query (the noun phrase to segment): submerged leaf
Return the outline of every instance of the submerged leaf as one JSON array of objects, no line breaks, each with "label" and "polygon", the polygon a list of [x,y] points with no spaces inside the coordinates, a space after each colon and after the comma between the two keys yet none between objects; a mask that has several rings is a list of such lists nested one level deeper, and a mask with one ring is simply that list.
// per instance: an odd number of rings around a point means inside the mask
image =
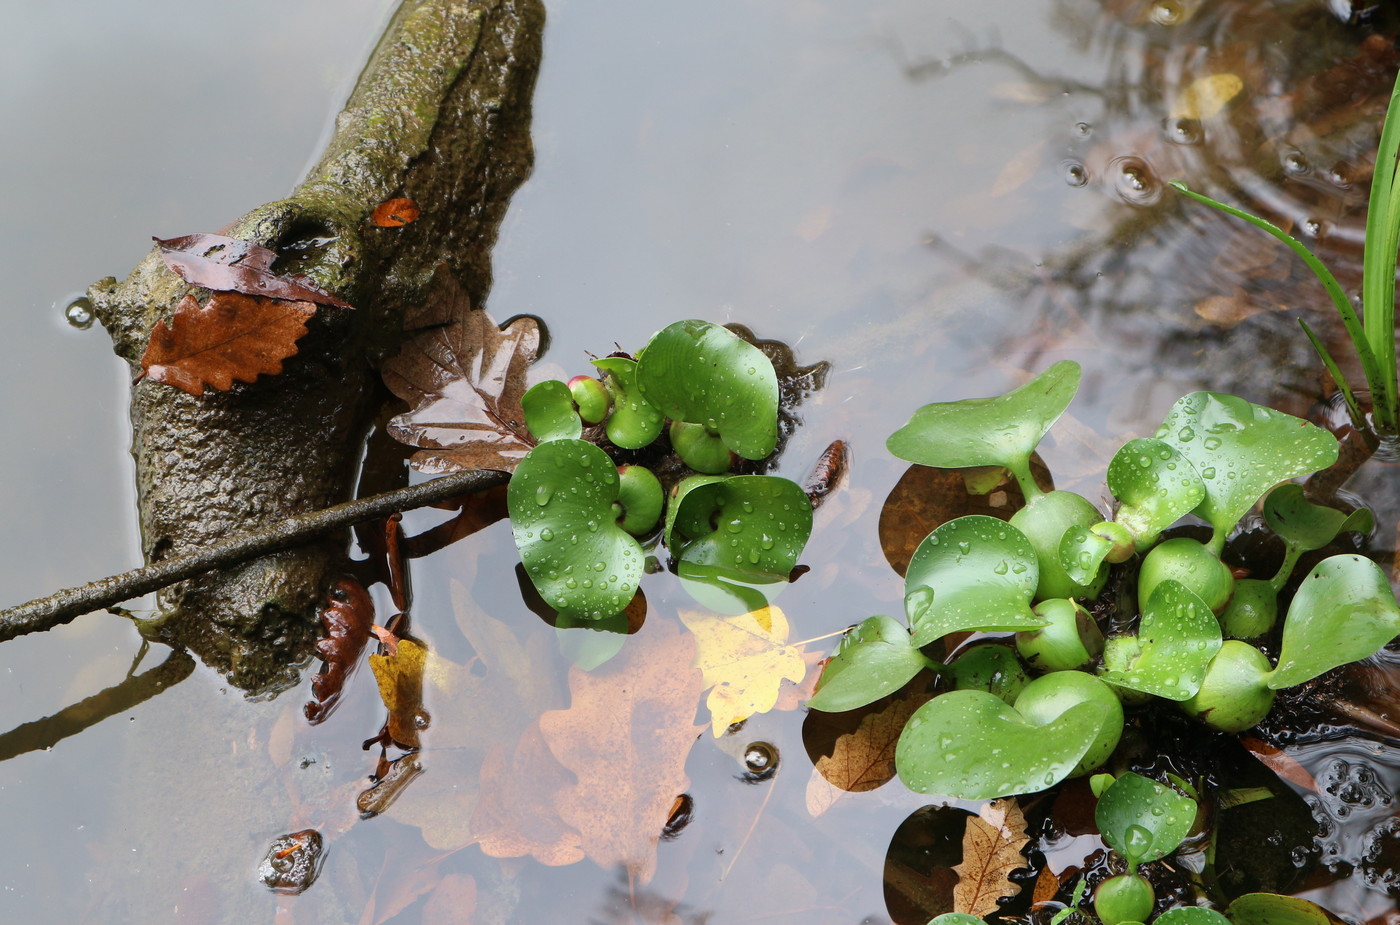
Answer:
[{"label": "submerged leaf", "polygon": [[896,744],[910,716],[929,699],[928,694],[914,693],[895,699],[882,710],[867,714],[855,730],[837,737],[831,755],[823,755],[817,759],[806,789],[806,808],[812,817],[821,815],[846,794],[865,792],[878,788],[896,776],[895,759]]},{"label": "submerged leaf", "polygon": [[410,460],[417,469],[435,474],[477,468],[512,471],[535,442],[527,430],[521,400],[526,390],[526,372],[536,357],[541,340],[540,324],[530,317],[517,318],[503,330],[482,310],[471,308],[468,298],[449,271],[441,270],[435,278],[429,300],[433,314],[454,320],[416,332],[404,345],[399,354],[381,365],[382,377],[392,392],[409,403],[411,410],[392,419],[387,429],[396,440],[421,449]]},{"label": "submerged leaf", "polygon": [[789,626],[785,615],[777,607],[766,607],[758,611],[735,617],[725,617],[682,611],[681,619],[696,637],[697,651],[695,664],[703,673],[705,686],[711,689],[706,703],[712,715],[712,732],[718,739],[730,725],[755,714],[768,712],[776,703],[783,678],[799,684],[806,675],[806,667],[800,649],[787,645]]},{"label": "submerged leaf", "polygon": [[202,307],[191,293],[180,300],[168,326],[163,320],[156,323],[141,361],[145,377],[177,388],[199,398],[207,388],[223,392],[231,388],[235,380],[251,384],[260,375],[280,374],[284,360],[298,353],[297,341],[307,332],[306,323],[315,315],[315,306],[308,302],[284,301],[230,293],[218,293]]},{"label": "submerged leaf", "polygon": [[1030,866],[1020,850],[1030,840],[1026,833],[1026,821],[1015,798],[996,799],[980,808],[978,816],[968,816],[963,842],[963,861],[953,869],[960,875],[954,890],[955,911],[976,916],[985,916],[997,911],[999,899],[1016,895],[1021,888],[1008,877],[1015,870]]},{"label": "submerged leaf", "polygon": [[400,227],[411,223],[417,220],[421,214],[421,209],[414,200],[407,198],[395,198],[383,202],[376,206],[371,215],[371,223],[379,227]]},{"label": "submerged leaf", "polygon": [[324,662],[322,671],[312,677],[312,699],[304,705],[304,714],[313,726],[328,718],[338,702],[347,679],[359,664],[361,655],[370,637],[375,612],[372,600],[360,582],[349,579],[339,579],[331,586],[329,602],[320,615],[325,635],[314,647]]}]

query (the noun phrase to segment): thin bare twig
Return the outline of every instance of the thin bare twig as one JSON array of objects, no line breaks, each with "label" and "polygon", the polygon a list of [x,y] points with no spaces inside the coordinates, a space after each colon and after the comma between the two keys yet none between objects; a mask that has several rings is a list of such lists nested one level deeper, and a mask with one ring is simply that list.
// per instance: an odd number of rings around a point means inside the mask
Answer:
[{"label": "thin bare twig", "polygon": [[0,611],[0,642],[64,624],[85,613],[103,609],[209,571],[289,549],[334,530],[481,491],[506,482],[509,474],[491,470],[473,470],[440,477],[423,483],[340,504],[330,508],[289,518],[267,528],[234,536],[204,548],[121,573]]}]

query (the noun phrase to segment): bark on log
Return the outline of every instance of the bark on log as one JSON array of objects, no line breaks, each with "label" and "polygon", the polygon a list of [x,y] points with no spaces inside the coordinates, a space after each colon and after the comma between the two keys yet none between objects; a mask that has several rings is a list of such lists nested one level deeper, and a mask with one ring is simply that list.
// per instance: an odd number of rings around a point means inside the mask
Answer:
[{"label": "bark on log", "polygon": [[[257,207],[223,232],[278,251],[277,272],[303,272],[357,309],[322,308],[282,374],[198,398],[144,379],[133,386],[131,407],[143,550],[148,563],[202,547],[255,525],[330,506],[349,497],[366,436],[381,397],[374,363],[395,349],[405,315],[423,303],[434,269],[446,263],[477,305],[490,289],[490,252],[509,199],[530,170],[529,114],[544,17],[540,0],[406,0],[394,16],[338,121],[334,136],[320,162],[289,198]],[[317,633],[316,610],[328,581],[344,567],[348,535],[342,535],[182,583],[161,594],[165,641],[189,649],[251,694],[268,695],[295,683]],[[98,317],[135,373],[155,322],[168,318],[177,302],[192,289],[167,268],[154,250],[123,282],[105,279],[89,289]],[[375,205],[401,195],[424,206],[418,221],[399,228],[375,228],[368,219]]]}]

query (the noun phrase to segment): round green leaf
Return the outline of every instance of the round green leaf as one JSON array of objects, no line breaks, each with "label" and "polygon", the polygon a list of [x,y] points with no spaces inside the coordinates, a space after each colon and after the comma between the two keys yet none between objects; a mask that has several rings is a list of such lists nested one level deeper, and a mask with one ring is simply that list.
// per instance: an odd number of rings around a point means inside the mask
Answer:
[{"label": "round green leaf", "polygon": [[923,465],[944,468],[996,465],[1008,467],[1023,485],[1030,483],[1029,461],[1037,445],[1073,399],[1082,373],[1078,364],[1071,361],[1059,361],[1019,388],[1000,396],[926,405],[918,409],[907,423],[887,440],[887,448],[895,457]]},{"label": "round green leaf", "polygon": [[1268,687],[1277,690],[1303,683],[1333,668],[1368,657],[1400,633],[1400,610],[1385,574],[1374,562],[1358,555],[1338,555],[1320,562],[1301,583],[1287,611],[1277,667],[1269,674]]},{"label": "round green leaf", "polygon": [[922,646],[951,632],[966,630],[1017,630],[1042,627],[1046,621],[1031,611],[1030,602],[1040,579],[1036,552],[1024,534],[1004,521],[985,515],[969,515],[944,523],[927,536],[913,554],[906,573],[905,590],[906,613],[914,633],[914,645]]},{"label": "round green leaf", "polygon": [[1154,925],[1231,925],[1231,921],[1219,912],[1214,910],[1200,907],[1178,907],[1167,911],[1154,920]]},{"label": "round green leaf", "polygon": [[688,320],[674,323],[656,334],[639,355],[635,380],[645,398],[672,419],[706,425],[718,433],[730,450],[747,459],[760,460],[773,452],[777,442],[778,383],[772,363],[762,351],[721,326],[706,321]]},{"label": "round green leaf", "polygon": [[576,410],[570,389],[564,382],[557,380],[545,380],[530,388],[520,400],[526,425],[538,443],[561,439],[578,439],[582,432],[582,422]]},{"label": "round green leaf", "polygon": [[901,688],[922,669],[934,664],[913,646],[908,631],[900,622],[889,616],[877,615],[866,619],[845,634],[822,673],[814,696],[806,702],[810,708],[830,712],[847,711],[870,703]]},{"label": "round green leaf", "polygon": [[1266,496],[1263,505],[1263,513],[1270,528],[1286,543],[1303,551],[1319,549],[1331,542],[1341,532],[1348,530],[1369,533],[1375,523],[1369,509],[1360,508],[1349,515],[1330,507],[1313,504],[1305,498],[1303,487],[1295,483],[1285,483],[1277,487]]},{"label": "round green leaf", "polygon": [[1106,479],[1110,491],[1121,503],[1113,519],[1128,529],[1136,538],[1138,550],[1143,551],[1167,527],[1196,508],[1206,497],[1205,483],[1190,462],[1168,443],[1158,439],[1140,438],[1124,444],[1109,463]]},{"label": "round green leaf", "polygon": [[1219,622],[1198,595],[1174,579],[1164,579],[1152,592],[1142,617],[1138,635],[1138,652],[1126,669],[1103,672],[1101,679],[1113,685],[1177,701],[1189,700],[1199,690],[1209,664],[1223,643]]},{"label": "round green leaf", "polygon": [[787,579],[811,534],[813,508],[806,494],[798,484],[781,477],[752,475],[727,477],[696,485],[679,497],[671,527],[671,542],[685,541],[679,551],[672,545],[672,553],[684,563],[717,569],[735,579],[764,583]]},{"label": "round green leaf", "polygon": [[650,444],[660,436],[665,420],[664,414],[644,397],[635,384],[636,360],[621,356],[612,356],[593,360],[593,365],[607,373],[607,383],[613,394],[613,413],[607,418],[606,431],[609,440],[622,449],[639,449]]},{"label": "round green leaf", "polygon": [[1172,789],[1133,772],[1125,772],[1101,796],[1095,810],[1096,823],[1105,842],[1127,860],[1131,866],[1160,859],[1174,851],[1189,833],[1197,812],[1196,802]]},{"label": "round green leaf", "polygon": [[927,925],[985,925],[985,920],[976,916],[964,913],[944,913],[931,920]]},{"label": "round green leaf", "polygon": [[1319,471],[1337,461],[1338,443],[1330,433],[1297,417],[1254,404],[1234,396],[1208,392],[1195,392],[1182,397],[1173,407],[1155,437],[1170,444],[1190,462],[1204,482],[1206,495],[1194,511],[1214,527],[1213,548],[1218,551],[1225,535],[1268,489],[1280,482]]},{"label": "round green leaf", "polygon": [[597,620],[620,613],[632,598],[641,580],[644,556],[637,542],[617,525],[612,507],[617,498],[619,477],[610,457],[598,447],[584,441],[563,439],[540,444],[522,459],[508,486],[507,501],[513,533],[527,573],[544,600],[562,614],[579,619]]},{"label": "round green leaf", "polygon": [[1114,548],[1113,542],[1082,525],[1071,525],[1062,536],[1058,552],[1059,565],[1069,579],[1080,585],[1089,585],[1097,579],[1107,556]]},{"label": "round green leaf", "polygon": [[1238,896],[1225,911],[1231,925],[1332,925],[1340,921],[1312,902],[1296,897],[1267,893],[1251,893]]},{"label": "round green leaf", "polygon": [[1098,738],[1106,707],[1103,703],[1087,702],[1074,706],[1046,725],[1033,726],[1001,699],[983,691],[959,690],[942,694],[920,707],[908,722],[896,746],[896,768],[901,779],[911,790],[970,800],[985,800],[1013,794],[1039,791],[1067,777]]}]

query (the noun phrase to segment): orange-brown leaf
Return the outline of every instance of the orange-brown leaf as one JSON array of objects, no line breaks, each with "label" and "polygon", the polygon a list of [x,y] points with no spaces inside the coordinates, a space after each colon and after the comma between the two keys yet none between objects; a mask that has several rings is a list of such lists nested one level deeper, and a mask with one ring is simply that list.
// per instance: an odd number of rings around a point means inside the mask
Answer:
[{"label": "orange-brown leaf", "polygon": [[411,465],[425,472],[440,473],[476,468],[511,471],[535,443],[525,425],[520,400],[527,388],[526,373],[537,354],[541,336],[537,321],[522,316],[502,330],[485,312],[471,307],[467,295],[446,269],[435,276],[428,317],[456,319],[420,331],[407,341],[400,353],[381,367],[386,386],[412,406],[409,412],[396,416],[388,426],[389,433],[401,442],[421,449],[411,457]]},{"label": "orange-brown leaf", "polygon": [[230,389],[235,381],[252,382],[260,375],[281,373],[283,360],[297,353],[297,342],[306,332],[306,322],[315,314],[315,305],[305,301],[292,302],[231,293],[218,293],[203,306],[190,294],[178,304],[168,327],[163,320],[156,324],[141,362],[145,377],[180,389],[198,398],[206,388],[222,391]]},{"label": "orange-brown leaf", "polygon": [[546,712],[539,725],[554,756],[577,777],[578,783],[560,790],[554,802],[562,820],[581,834],[583,851],[600,867],[610,870],[622,865],[639,884],[648,881],[656,869],[656,847],[678,794],[688,791],[685,761],[702,728],[692,724],[702,684],[701,671],[690,667],[695,653],[695,638],[669,624],[649,622],[617,659],[590,673],[573,668],[568,675],[573,699],[569,709]]},{"label": "orange-brown leaf", "polygon": [[814,817],[821,815],[846,794],[873,790],[895,777],[894,757],[896,744],[909,717],[929,698],[925,693],[898,698],[880,711],[865,715],[857,729],[838,738],[832,754],[818,758],[807,786],[806,801],[808,812]]},{"label": "orange-brown leaf", "polygon": [[327,292],[308,277],[296,275],[283,276],[272,273],[271,266],[278,256],[275,251],[248,241],[215,234],[200,233],[169,239],[155,239],[162,261],[174,272],[190,284],[221,292],[236,292],[248,295],[350,308],[349,304]]},{"label": "orange-brown leaf", "polygon": [[370,637],[374,616],[373,601],[359,581],[346,578],[338,580],[332,585],[330,601],[320,616],[326,635],[314,646],[324,662],[322,671],[312,678],[312,699],[305,704],[304,713],[312,725],[325,721],[335,708],[347,680],[359,663],[360,656]]},{"label": "orange-brown leaf", "polygon": [[414,200],[406,198],[394,198],[386,201],[378,205],[373,211],[371,218],[373,224],[380,227],[400,227],[411,223],[417,220],[421,213],[421,209]]},{"label": "orange-brown leaf", "polygon": [[995,800],[983,806],[977,817],[968,816],[963,842],[963,862],[954,867],[960,878],[954,889],[955,911],[981,917],[998,910],[997,899],[1015,895],[1020,887],[1008,879],[1011,871],[1028,866],[1020,850],[1029,840],[1025,832],[1025,819],[1014,797]]},{"label": "orange-brown leaf", "polygon": [[1240,742],[1250,753],[1282,779],[1311,792],[1317,792],[1318,788],[1316,781],[1303,765],[1285,751],[1256,738],[1250,737],[1241,737]]},{"label": "orange-brown leaf", "polygon": [[498,744],[486,755],[481,768],[480,795],[471,818],[471,827],[483,852],[489,856],[500,858],[531,856],[549,866],[567,865],[583,859],[580,835],[561,820],[553,805],[553,797],[573,782],[572,775],[553,757],[537,723],[526,729],[513,750]]}]

